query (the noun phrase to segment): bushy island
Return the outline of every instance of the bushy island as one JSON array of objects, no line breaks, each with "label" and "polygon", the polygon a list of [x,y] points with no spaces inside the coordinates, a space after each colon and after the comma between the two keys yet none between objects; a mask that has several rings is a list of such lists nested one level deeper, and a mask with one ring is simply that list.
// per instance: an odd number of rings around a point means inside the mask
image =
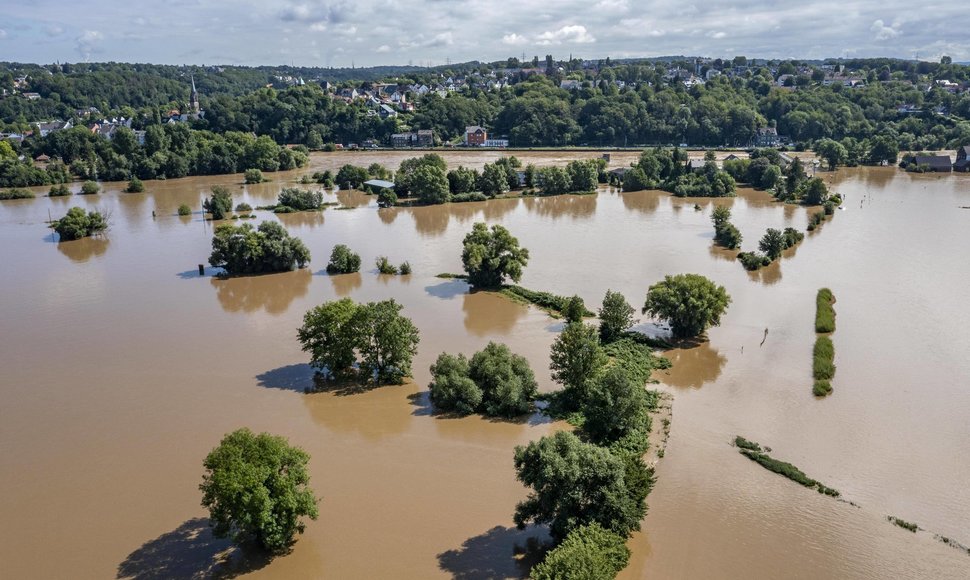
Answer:
[{"label": "bushy island", "polygon": [[108,216],[99,211],[91,211],[85,212],[81,207],[71,207],[63,218],[53,222],[51,226],[58,235],[61,241],[69,241],[102,234],[107,231],[109,224]]},{"label": "bushy island", "polygon": [[244,275],[286,271],[304,267],[310,262],[310,252],[299,238],[291,237],[282,225],[276,222],[263,222],[256,228],[249,224],[234,225],[230,223],[221,224],[216,227],[212,243],[212,252],[209,259],[210,266],[224,269],[227,275]]},{"label": "bushy island", "polygon": [[688,161],[687,151],[677,148],[669,149],[662,147],[645,150],[641,155],[639,161],[622,175],[622,187],[624,191],[635,191],[647,189],[659,189],[670,192],[679,197],[727,197],[736,195],[736,180],[727,172],[717,167],[713,151],[709,151],[702,166],[696,169]]}]

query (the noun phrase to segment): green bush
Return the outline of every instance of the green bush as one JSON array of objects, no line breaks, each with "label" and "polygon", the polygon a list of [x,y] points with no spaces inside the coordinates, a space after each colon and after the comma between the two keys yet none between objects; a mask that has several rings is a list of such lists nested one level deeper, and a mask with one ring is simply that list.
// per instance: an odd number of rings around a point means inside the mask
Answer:
[{"label": "green bush", "polygon": [[252,208],[250,204],[246,203],[243,202],[238,204],[235,209],[236,212],[244,213],[245,212],[251,212]]},{"label": "green bush", "polygon": [[179,216],[188,216],[192,214],[192,210],[190,206],[186,204],[181,204],[178,208],[177,212]]},{"label": "green bush", "polygon": [[48,195],[50,197],[54,197],[69,196],[72,194],[70,190],[66,185],[62,184],[54,184],[50,189]]},{"label": "green bush", "polygon": [[255,230],[250,224],[235,225],[227,223],[216,227],[212,243],[213,250],[209,259],[211,266],[224,268],[226,273],[231,275],[289,271],[296,267],[303,268],[310,260],[310,252],[299,238],[291,237],[279,222],[262,222]]},{"label": "green bush", "polygon": [[251,168],[244,171],[244,177],[245,183],[250,184],[257,184],[266,181],[260,169],[256,168]]},{"label": "green bush", "polygon": [[813,349],[813,378],[818,379],[831,380],[834,376],[836,369],[834,362],[834,346],[830,338],[826,336],[818,336]]},{"label": "green bush", "polygon": [[793,465],[789,463],[777,460],[764,453],[760,453],[750,449],[740,449],[740,453],[752,460],[758,463],[770,471],[784,476],[806,487],[815,487],[817,482],[809,477],[803,472]]},{"label": "green bush", "polygon": [[213,220],[222,220],[231,212],[233,206],[231,193],[226,187],[217,185],[211,188],[212,196],[203,200],[203,209],[211,214]]},{"label": "green bush", "polygon": [[385,256],[380,256],[376,259],[375,263],[379,273],[386,275],[396,275],[398,271],[397,267],[390,263],[389,259]]},{"label": "green bush", "polygon": [[393,189],[383,189],[378,195],[378,205],[381,207],[391,207],[395,206],[398,202],[398,197]]},{"label": "green bush", "polygon": [[835,331],[835,313],[833,305],[836,299],[829,288],[823,288],[818,291],[816,301],[816,307],[815,330],[818,333],[830,333]]},{"label": "green bush", "polygon": [[144,185],[142,181],[137,177],[132,177],[127,186],[126,192],[131,193],[139,193],[144,192]]},{"label": "green bush", "polygon": [[532,369],[524,357],[512,353],[506,345],[491,342],[483,349],[471,357],[469,364],[469,376],[479,387],[483,393],[482,411],[485,415],[512,418],[530,412],[537,393],[537,386]]},{"label": "green bush", "polygon": [[[531,290],[517,285],[508,285],[503,287],[502,293],[508,295],[514,299],[520,299],[545,309],[556,315],[564,315],[564,311],[570,298],[552,294],[548,292]],[[586,309],[583,313],[583,317],[589,317],[595,314]]]},{"label": "green bush", "polygon": [[546,554],[542,562],[533,567],[530,576],[534,580],[612,580],[628,563],[630,552],[623,537],[594,523],[574,528],[566,537],[561,544]]},{"label": "green bush", "polygon": [[314,172],[312,176],[313,181],[318,184],[323,185],[326,187],[333,187],[335,183],[333,174],[330,170],[326,170],[322,172]]},{"label": "green bush", "polygon": [[818,397],[822,397],[826,396],[832,392],[832,387],[829,380],[820,379],[822,380],[815,380],[813,386],[813,394]]},{"label": "green bush", "polygon": [[650,346],[637,341],[627,335],[603,346],[603,352],[612,360],[612,364],[625,370],[637,384],[642,385],[651,380],[652,370],[669,368],[671,362],[663,357],[656,355]]},{"label": "green bush", "polygon": [[730,249],[736,249],[740,247],[742,240],[742,234],[732,223],[726,222],[715,227],[715,241],[719,246]]},{"label": "green bush", "polygon": [[85,195],[98,194],[100,191],[100,187],[97,182],[89,180],[83,183],[81,189],[80,193]]},{"label": "green bush", "polygon": [[742,264],[745,269],[751,271],[757,270],[764,266],[769,265],[771,261],[767,256],[754,252],[740,252],[737,256],[738,261]]},{"label": "green bush", "polygon": [[35,198],[35,194],[30,190],[19,188],[7,189],[9,190],[0,191],[0,200],[30,199]]},{"label": "green bush", "polygon": [[408,261],[404,261],[399,268],[399,273],[402,275],[410,275],[412,272],[412,268]]},{"label": "green bush", "polygon": [[461,415],[467,415],[477,412],[481,407],[484,395],[481,389],[469,376],[469,362],[463,354],[455,355],[441,353],[431,367],[432,381],[429,386],[431,402],[440,410],[452,412]]},{"label": "green bush", "polygon": [[824,215],[830,216],[833,215],[836,207],[836,205],[833,201],[829,200],[823,204],[823,209]]},{"label": "green bush", "polygon": [[323,202],[323,195],[319,192],[313,192],[309,190],[296,188],[285,188],[278,194],[278,205],[292,208],[293,210],[304,211],[317,210],[321,209]]},{"label": "green bush", "polygon": [[730,297],[723,286],[719,286],[701,274],[679,274],[666,276],[663,280],[649,287],[642,312],[669,324],[674,337],[679,338],[691,338],[700,335],[710,326],[719,326],[721,317],[731,302]]},{"label": "green bush", "polygon": [[481,192],[472,192],[470,193],[465,193],[452,195],[450,201],[455,203],[466,202],[477,202],[486,201],[490,198]]},{"label": "green bush", "polygon": [[63,218],[53,223],[54,231],[58,233],[61,241],[75,240],[102,233],[107,230],[108,226],[107,218],[99,212],[95,211],[85,212],[81,207],[71,207]]},{"label": "green bush", "polygon": [[346,245],[338,244],[333,248],[329,262],[325,270],[331,274],[342,274],[358,272],[361,264],[361,259],[359,255],[351,251]]},{"label": "green bush", "polygon": [[916,533],[919,528],[917,524],[910,522],[894,516],[887,516],[888,521],[892,522],[895,525],[911,532]]},{"label": "green bush", "polygon": [[761,452],[762,450],[761,446],[757,442],[750,441],[741,436],[736,436],[734,442],[735,446],[741,449],[745,449],[757,452]]}]

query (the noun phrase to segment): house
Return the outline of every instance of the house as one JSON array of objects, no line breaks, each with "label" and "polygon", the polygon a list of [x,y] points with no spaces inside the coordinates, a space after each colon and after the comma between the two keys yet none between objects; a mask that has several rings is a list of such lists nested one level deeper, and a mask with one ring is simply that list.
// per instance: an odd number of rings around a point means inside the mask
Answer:
[{"label": "house", "polygon": [[963,172],[970,172],[970,146],[964,146],[957,149],[957,156],[956,161],[953,166],[954,171]]},{"label": "house", "polygon": [[41,98],[41,96],[39,93],[31,92],[24,92],[26,93],[22,93],[23,97],[29,100],[37,100]]},{"label": "house", "polygon": [[728,161],[737,160],[741,158],[734,154],[731,154],[727,156],[724,161]]},{"label": "house", "polygon": [[500,148],[507,148],[509,145],[509,139],[486,139],[482,145],[483,147]]},{"label": "house", "polygon": [[417,133],[417,147],[432,147],[434,144],[434,139],[433,130],[418,130]]},{"label": "house", "polygon": [[42,138],[53,132],[69,129],[73,126],[70,121],[55,121],[47,123],[35,123]]},{"label": "house", "polygon": [[477,126],[466,126],[464,141],[466,146],[483,146],[487,138],[487,132],[483,127]]},{"label": "house", "polygon": [[689,172],[698,173],[704,171],[706,164],[705,160],[701,158],[692,158],[688,160],[686,167]]},{"label": "house", "polygon": [[560,88],[571,91],[574,90],[579,90],[582,86],[582,81],[576,80],[562,80],[560,84]]},{"label": "house", "polygon": [[949,155],[928,155],[924,156],[916,156],[914,160],[917,166],[927,166],[931,172],[950,172],[953,168],[953,164]]},{"label": "house", "polygon": [[776,147],[782,144],[782,138],[778,135],[776,127],[766,127],[764,128],[759,128],[753,139],[753,146],[758,147]]},{"label": "house", "polygon": [[379,108],[378,112],[381,118],[390,118],[397,117],[398,115],[397,111],[390,106],[386,104],[381,104]]},{"label": "house", "polygon": [[420,147],[432,147],[434,139],[432,130],[420,130],[415,132],[400,133],[391,135],[391,145],[395,148]]}]

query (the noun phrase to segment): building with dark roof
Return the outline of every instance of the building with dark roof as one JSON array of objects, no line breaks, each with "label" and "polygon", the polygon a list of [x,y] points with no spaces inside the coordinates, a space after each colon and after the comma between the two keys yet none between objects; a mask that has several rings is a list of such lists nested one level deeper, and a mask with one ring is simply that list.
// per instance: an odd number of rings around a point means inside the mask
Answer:
[{"label": "building with dark roof", "polygon": [[965,172],[970,172],[970,146],[964,146],[957,149],[957,159],[953,166],[954,171]]},{"label": "building with dark roof", "polygon": [[950,172],[953,168],[953,162],[949,155],[928,155],[924,156],[915,156],[915,162],[917,166],[927,166],[931,172]]}]

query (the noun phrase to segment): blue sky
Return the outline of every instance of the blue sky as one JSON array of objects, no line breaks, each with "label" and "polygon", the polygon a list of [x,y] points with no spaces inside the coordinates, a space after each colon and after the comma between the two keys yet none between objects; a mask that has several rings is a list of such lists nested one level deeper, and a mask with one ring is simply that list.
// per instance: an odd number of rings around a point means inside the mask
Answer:
[{"label": "blue sky", "polygon": [[5,0],[0,19],[0,60],[31,62],[121,61],[178,64],[291,64],[310,66],[367,66],[381,64],[441,64],[455,62],[551,54],[556,57],[617,58],[679,54],[730,57],[805,58],[886,56],[935,60],[945,53],[957,61],[970,60],[970,36],[965,3],[956,1],[925,4],[892,0],[799,0],[712,0],[694,3],[689,0],[518,0],[514,2],[471,0],[173,0],[166,2],[102,0]]}]

